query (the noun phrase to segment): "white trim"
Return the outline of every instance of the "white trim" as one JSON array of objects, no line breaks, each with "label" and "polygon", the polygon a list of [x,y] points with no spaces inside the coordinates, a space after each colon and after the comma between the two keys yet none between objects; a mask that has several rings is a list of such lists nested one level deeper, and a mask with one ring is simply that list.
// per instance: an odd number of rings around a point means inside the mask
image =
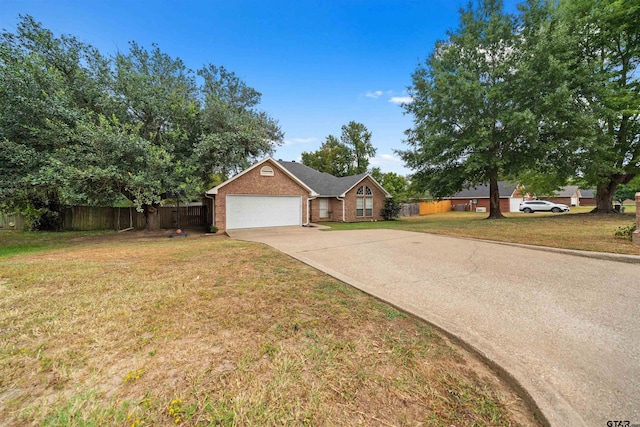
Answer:
[{"label": "white trim", "polygon": [[339,196],[340,197],[345,197],[348,192],[350,191],[362,182],[365,178],[369,177],[374,184],[384,193],[386,198],[392,198],[392,195],[385,190],[370,174],[367,174],[364,176],[352,186]]},{"label": "white trim", "polygon": [[224,186],[237,179],[247,173],[267,162],[270,161],[281,171],[309,192],[310,196],[317,196],[318,194],[312,189],[281,165],[277,161],[270,157],[268,157],[248,168],[219,185],[207,191],[205,194],[212,195],[217,194],[219,189]]},{"label": "white trim", "polygon": [[343,195],[341,199],[341,196],[336,196],[336,199],[341,201],[342,203],[342,222],[345,222],[345,200]]}]

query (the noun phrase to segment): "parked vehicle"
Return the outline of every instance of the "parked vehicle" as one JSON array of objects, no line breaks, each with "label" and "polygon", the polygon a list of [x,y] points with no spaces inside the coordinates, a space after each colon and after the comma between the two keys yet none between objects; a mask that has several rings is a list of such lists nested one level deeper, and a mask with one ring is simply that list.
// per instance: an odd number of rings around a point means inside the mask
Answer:
[{"label": "parked vehicle", "polygon": [[541,212],[551,212],[555,213],[564,212],[568,212],[570,209],[568,205],[562,204],[553,203],[548,201],[538,200],[532,200],[520,203],[519,207],[519,211],[526,213]]}]

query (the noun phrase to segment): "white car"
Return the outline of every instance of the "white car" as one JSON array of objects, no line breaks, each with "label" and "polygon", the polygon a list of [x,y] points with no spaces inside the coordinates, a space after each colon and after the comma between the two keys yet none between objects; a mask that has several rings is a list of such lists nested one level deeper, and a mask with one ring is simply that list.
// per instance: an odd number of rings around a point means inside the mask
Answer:
[{"label": "white car", "polygon": [[519,207],[519,211],[526,213],[531,213],[539,211],[542,212],[551,212],[555,213],[564,212],[568,212],[570,209],[568,205],[562,204],[553,203],[548,201],[538,200],[532,200],[520,203]]}]

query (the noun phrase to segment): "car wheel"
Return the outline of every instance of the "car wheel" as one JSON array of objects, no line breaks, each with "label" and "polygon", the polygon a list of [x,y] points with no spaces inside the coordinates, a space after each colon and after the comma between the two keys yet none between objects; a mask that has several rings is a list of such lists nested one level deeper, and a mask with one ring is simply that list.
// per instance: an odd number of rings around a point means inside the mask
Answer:
[{"label": "car wheel", "polygon": [[562,210],[560,209],[561,208],[555,207],[551,209],[551,212],[556,213],[558,213]]},{"label": "car wheel", "polygon": [[526,213],[532,213],[532,210],[529,208],[527,207],[523,209],[523,212]]}]

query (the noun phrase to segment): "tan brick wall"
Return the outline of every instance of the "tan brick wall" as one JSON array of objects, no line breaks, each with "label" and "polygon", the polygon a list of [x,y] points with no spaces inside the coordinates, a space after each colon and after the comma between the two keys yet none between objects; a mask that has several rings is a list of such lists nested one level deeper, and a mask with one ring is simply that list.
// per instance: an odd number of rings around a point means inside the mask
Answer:
[{"label": "tan brick wall", "polygon": [[[383,220],[382,210],[384,206],[385,194],[367,177],[352,189],[344,198],[344,210],[346,222],[353,222],[377,220]],[[328,210],[331,212],[328,218],[320,218],[319,213],[320,205],[319,198],[315,199],[311,201],[311,222],[338,221],[343,221],[343,202],[335,197],[328,197]],[[356,195],[357,189],[362,185],[367,185],[371,188],[373,195],[373,215],[364,217],[356,217]]]},{"label": "tan brick wall", "polygon": [[[286,174],[273,161],[269,160],[268,161],[227,184],[219,189],[218,193],[215,197],[215,224],[219,231],[226,231],[226,208],[225,204],[227,195],[239,194],[260,195],[294,195],[302,197],[302,224],[306,223],[307,218],[306,214],[307,204],[307,200],[309,195],[308,191]],[[271,166],[274,171],[274,176],[261,176],[260,171],[265,164]]]},{"label": "tan brick wall", "polygon": [[328,203],[328,208],[329,216],[320,218],[320,197],[311,201],[311,217],[310,221],[313,222],[340,221],[342,221],[342,202],[335,197],[327,197]]},{"label": "tan brick wall", "polygon": [[[345,222],[353,222],[377,220],[383,220],[382,211],[384,207],[385,195],[373,182],[368,176],[345,195]],[[363,185],[367,185],[371,188],[373,195],[373,216],[360,217],[356,217],[356,193],[358,188]],[[340,215],[342,215],[342,211],[340,209]]]}]

